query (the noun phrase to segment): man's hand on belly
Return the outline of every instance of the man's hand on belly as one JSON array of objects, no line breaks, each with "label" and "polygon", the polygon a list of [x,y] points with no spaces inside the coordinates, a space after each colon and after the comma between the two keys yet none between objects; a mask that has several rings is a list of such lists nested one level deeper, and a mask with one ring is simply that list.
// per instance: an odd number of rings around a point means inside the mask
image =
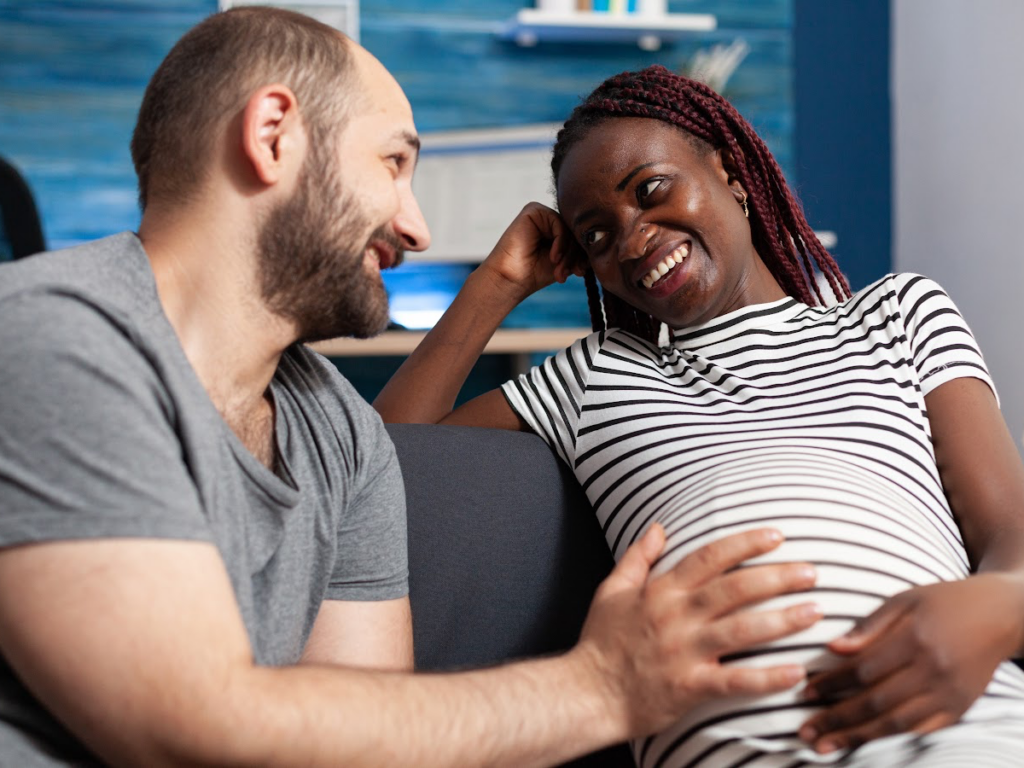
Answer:
[{"label": "man's hand on belly", "polygon": [[728,536],[694,551],[664,574],[649,579],[650,566],[657,560],[665,542],[663,529],[656,525],[628,550],[597,593],[575,653],[589,654],[595,675],[608,690],[610,701],[618,702],[614,716],[621,725],[623,738],[644,735],[663,729],[697,705],[725,696],[763,695],[791,688],[805,678],[806,670],[800,665],[789,664],[762,668],[747,668],[719,663],[722,657],[802,631],[820,619],[820,609],[812,602],[775,610],[750,608],[769,598],[810,589],[816,580],[815,569],[808,564],[792,563],[734,568],[740,564],[776,548],[783,538],[777,531],[761,529]]},{"label": "man's hand on belly", "polygon": [[841,700],[807,720],[799,735],[822,753],[854,747],[873,739],[904,732],[927,733],[956,722],[985,689],[999,663],[1012,655],[1019,643],[1005,617],[1020,614],[1020,587],[1006,574],[989,573],[972,576],[964,580],[917,587],[893,597],[850,632],[829,644],[830,650],[846,658],[835,667],[809,680],[805,694],[810,698]]}]

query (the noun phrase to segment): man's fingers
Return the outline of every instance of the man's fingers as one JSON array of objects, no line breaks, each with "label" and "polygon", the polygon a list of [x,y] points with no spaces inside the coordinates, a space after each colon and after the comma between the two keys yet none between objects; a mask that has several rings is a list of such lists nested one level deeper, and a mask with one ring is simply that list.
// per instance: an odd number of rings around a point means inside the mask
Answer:
[{"label": "man's fingers", "polygon": [[818,605],[812,602],[805,602],[785,609],[744,611],[730,615],[711,624],[700,634],[700,650],[707,655],[717,658],[735,652],[749,649],[787,636],[808,628],[820,620],[822,614]]},{"label": "man's fingers", "polygon": [[742,607],[784,594],[808,590],[814,586],[816,579],[816,571],[812,565],[804,563],[785,563],[741,568],[709,581],[693,593],[691,604],[695,607],[704,609],[711,618],[721,616]]},{"label": "man's fingers", "polygon": [[737,667],[708,664],[695,675],[695,683],[702,690],[716,696],[750,696],[771,694],[792,688],[805,678],[805,669],[800,665],[791,664],[760,668]]},{"label": "man's fingers", "polygon": [[651,568],[661,553],[665,542],[664,530],[660,524],[653,523],[640,539],[630,546],[600,587],[601,591],[606,593],[625,588],[639,588],[645,584]]},{"label": "man's fingers", "polygon": [[703,546],[691,553],[660,578],[675,580],[684,586],[697,586],[752,558],[763,554],[776,548],[783,540],[783,536],[777,529],[762,528],[727,536]]}]

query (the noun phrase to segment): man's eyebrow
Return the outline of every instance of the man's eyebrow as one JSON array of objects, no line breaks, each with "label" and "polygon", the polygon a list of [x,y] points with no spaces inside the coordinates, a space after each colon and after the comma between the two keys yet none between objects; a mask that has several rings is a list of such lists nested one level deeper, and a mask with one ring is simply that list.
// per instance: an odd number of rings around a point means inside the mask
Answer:
[{"label": "man's eyebrow", "polygon": [[628,173],[619,183],[614,190],[618,192],[623,191],[631,179],[638,173],[643,170],[657,164],[653,162],[637,166]]},{"label": "man's eyebrow", "polygon": [[418,157],[421,147],[421,142],[418,136],[412,132],[403,130],[397,134],[397,137],[404,141],[411,149],[413,149]]}]

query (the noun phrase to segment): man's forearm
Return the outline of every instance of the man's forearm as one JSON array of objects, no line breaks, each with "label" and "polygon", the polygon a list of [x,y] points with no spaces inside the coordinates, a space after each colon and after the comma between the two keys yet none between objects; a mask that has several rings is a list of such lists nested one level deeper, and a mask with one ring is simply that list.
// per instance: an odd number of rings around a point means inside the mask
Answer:
[{"label": "man's forearm", "polygon": [[664,548],[664,531],[656,525],[627,550],[597,591],[577,647],[563,656],[479,671],[445,675],[419,675],[308,665],[277,668],[255,666],[250,641],[217,551],[207,543],[120,539],[39,544],[0,551],[0,644],[5,658],[40,703],[106,763],[114,765],[412,765],[435,766],[551,764],[642,733],[654,732],[700,703],[728,691],[732,695],[771,693],[795,685],[805,672],[791,665],[751,669],[720,665],[718,658],[802,630],[818,619],[799,607],[765,611],[742,610],[779,594],[806,590],[814,580],[809,568],[796,564],[734,568],[774,548],[782,538],[771,531],[749,531],[713,542],[654,580],[648,574]]},{"label": "man's forearm", "polygon": [[252,668],[239,672],[219,702],[206,702],[207,715],[177,717],[176,726],[151,741],[153,752],[115,755],[117,764],[177,765],[189,764],[299,766],[391,766],[550,765],[627,738],[625,718],[614,711],[595,665],[590,663],[585,650],[577,649],[563,656],[467,673],[427,675],[364,672],[327,667]]}]

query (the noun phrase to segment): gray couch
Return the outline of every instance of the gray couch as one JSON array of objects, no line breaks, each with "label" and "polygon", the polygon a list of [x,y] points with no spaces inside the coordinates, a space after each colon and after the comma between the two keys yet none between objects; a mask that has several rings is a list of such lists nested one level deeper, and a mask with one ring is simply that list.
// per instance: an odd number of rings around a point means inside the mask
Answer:
[{"label": "gray couch", "polygon": [[[549,654],[570,647],[577,638],[595,588],[612,567],[612,560],[593,512],[571,473],[536,435],[473,428],[425,425],[388,425],[401,464],[408,496],[410,585],[417,667],[422,670],[446,670],[494,665],[513,659]],[[577,760],[571,765],[608,768],[634,765],[627,747],[620,745]]]}]

